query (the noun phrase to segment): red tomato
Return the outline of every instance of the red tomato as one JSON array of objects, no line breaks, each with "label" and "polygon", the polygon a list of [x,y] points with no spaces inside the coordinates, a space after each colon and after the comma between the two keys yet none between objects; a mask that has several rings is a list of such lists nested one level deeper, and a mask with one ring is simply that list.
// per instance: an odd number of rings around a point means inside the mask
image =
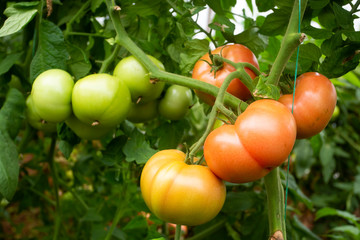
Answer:
[{"label": "red tomato", "polygon": [[[214,72],[211,72],[211,66],[206,62],[212,63],[210,59],[208,52],[201,59],[197,61],[194,67],[192,75],[193,78],[209,83],[218,87],[220,87],[228,74],[236,70],[231,64],[224,63],[223,67],[216,72],[216,76],[214,76]],[[253,65],[259,69],[258,62],[255,55],[246,47],[240,44],[233,44],[219,47],[212,51],[212,54],[221,54],[225,58],[237,63],[238,62],[245,62],[249,63]],[[228,92],[242,100],[246,100],[251,97],[251,93],[243,83],[238,79],[234,79],[230,84],[227,90]],[[196,91],[197,96],[208,104],[212,105],[215,99],[213,96],[207,94],[202,92]],[[249,69],[245,68],[246,71],[250,76],[253,80],[256,76],[255,73]],[[204,60],[208,62],[202,61]]]},{"label": "red tomato", "polygon": [[178,150],[163,150],[152,156],[145,165],[141,175],[140,186],[143,198],[146,204],[153,213],[159,218],[165,221],[177,224],[193,226],[202,224],[214,218],[219,212],[224,204],[226,193],[224,182],[213,174],[208,167],[199,165],[188,165],[184,162],[185,158],[185,154]]},{"label": "red tomato", "polygon": [[[312,137],[322,131],[326,127],[332,116],[336,105],[337,99],[336,89],[330,80],[321,74],[314,72],[307,72],[298,77],[296,85],[295,94],[293,114],[296,121],[297,129],[297,138],[299,139]],[[293,98],[292,94],[287,94],[280,97],[278,101],[284,104],[291,111]]]},{"label": "red tomato", "polygon": [[204,146],[204,155],[208,166],[217,176],[226,181],[237,183],[241,183],[253,181],[261,178],[267,174],[270,170],[282,164],[290,153],[295,142],[296,136],[296,126],[295,121],[290,111],[285,107],[274,100],[258,100],[250,105],[237,119],[234,125],[224,125],[211,132],[206,139]]}]

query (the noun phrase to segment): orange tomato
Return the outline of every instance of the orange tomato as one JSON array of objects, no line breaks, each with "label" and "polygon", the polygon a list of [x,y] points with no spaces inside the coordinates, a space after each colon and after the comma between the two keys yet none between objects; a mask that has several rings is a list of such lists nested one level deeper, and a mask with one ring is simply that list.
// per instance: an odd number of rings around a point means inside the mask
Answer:
[{"label": "orange tomato", "polygon": [[146,204],[152,212],[159,218],[167,222],[190,226],[199,225],[211,220],[218,214],[224,204],[226,193],[224,182],[213,174],[208,167],[199,165],[188,165],[184,162],[185,158],[185,154],[181,151],[172,149],[173,150],[162,150],[151,157],[145,165],[141,175],[140,184],[142,195]]},{"label": "orange tomato", "polygon": [[[325,76],[315,72],[309,72],[303,74],[298,77],[296,85],[295,93],[293,114],[296,121],[297,129],[297,138],[299,139],[311,137],[321,132],[326,127],[332,116],[336,105],[337,99],[336,89],[330,80]],[[293,98],[292,94],[287,94],[280,97],[278,101],[284,104],[291,111]]]}]

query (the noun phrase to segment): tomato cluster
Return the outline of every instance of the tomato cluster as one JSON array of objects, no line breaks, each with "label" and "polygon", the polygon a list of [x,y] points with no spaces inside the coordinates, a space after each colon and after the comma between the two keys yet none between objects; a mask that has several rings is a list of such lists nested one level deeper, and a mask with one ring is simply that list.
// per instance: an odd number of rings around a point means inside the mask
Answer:
[{"label": "tomato cluster", "polygon": [[[188,88],[177,85],[171,85],[165,90],[165,83],[151,79],[149,72],[132,55],[123,59],[116,65],[113,75],[107,74],[92,74],[84,77],[75,82],[70,74],[63,70],[57,69],[48,70],[40,74],[34,81],[31,93],[27,100],[27,119],[34,128],[46,131],[56,131],[56,124],[64,121],[78,136],[84,139],[99,139],[108,133],[124,120],[127,119],[135,123],[145,122],[153,119],[160,115],[169,120],[178,120],[184,117],[192,103],[192,91]],[[163,64],[153,56],[148,56],[159,69],[164,70]]]}]

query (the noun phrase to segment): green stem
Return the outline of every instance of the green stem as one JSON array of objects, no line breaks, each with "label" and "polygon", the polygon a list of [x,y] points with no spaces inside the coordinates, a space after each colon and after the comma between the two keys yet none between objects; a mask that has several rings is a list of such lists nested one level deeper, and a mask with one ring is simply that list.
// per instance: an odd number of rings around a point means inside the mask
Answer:
[{"label": "green stem", "polygon": [[235,71],[228,74],[221,86],[217,96],[213,107],[209,115],[209,118],[206,130],[199,140],[191,146],[189,156],[190,161],[192,161],[193,157],[195,156],[197,151],[202,147],[204,143],[206,138],[210,133],[215,122],[219,107],[223,104],[225,93],[227,88],[232,80],[232,79],[240,77],[239,76],[239,71]]},{"label": "green stem", "polygon": [[[109,14],[113,23],[117,34],[116,39],[117,43],[123,46],[143,64],[145,68],[149,71],[151,78],[161,80],[167,82],[171,84],[176,84],[181,85],[207,93],[213,96],[217,96],[218,94],[219,88],[210,84],[187,77],[176,74],[171,73],[160,70],[148,57],[130,38],[124,28],[121,22],[119,10],[115,10],[111,0],[105,0],[108,8]],[[241,109],[246,110],[247,104],[232,95],[227,93],[225,97],[224,103],[234,109],[236,109],[240,106]]]},{"label": "green stem", "polygon": [[350,12],[351,14],[355,14],[353,13],[357,12],[357,8],[358,8],[360,4],[360,0],[358,0],[352,7],[352,8]]},{"label": "green stem", "polygon": [[[278,84],[280,77],[290,58],[296,49],[301,43],[305,39],[305,35],[298,32],[299,24],[300,24],[299,19],[299,0],[295,0],[292,12],[290,17],[289,24],[281,44],[281,46],[278,54],[270,71],[268,79],[268,83],[276,85]],[[301,17],[306,9],[307,0],[302,0],[301,5]]]},{"label": "green stem", "polygon": [[123,216],[124,214],[124,209],[123,204],[120,204],[118,207],[117,211],[114,218],[111,226],[104,240],[110,240],[115,229],[118,223]]},{"label": "green stem", "polygon": [[60,228],[61,218],[60,204],[59,197],[59,188],[58,177],[56,168],[54,160],[54,155],[57,137],[56,139],[56,135],[54,135],[51,139],[51,143],[49,151],[47,158],[47,161],[49,165],[54,187],[55,201],[56,204],[55,209],[55,227],[54,231],[53,240],[59,239],[58,238]]},{"label": "green stem", "polygon": [[[269,174],[265,176],[265,184],[267,195],[268,214],[269,226],[269,234],[273,237],[277,236],[279,238],[274,238],[272,239],[286,240],[286,231],[284,207],[284,192],[283,187],[281,183],[280,178],[279,168],[277,167],[269,173]],[[282,236],[282,238],[279,237]]]},{"label": "green stem", "polygon": [[95,37],[106,38],[110,38],[110,37],[103,34],[94,33],[80,32],[67,32],[68,37],[70,35],[80,36]]},{"label": "green stem", "polygon": [[218,221],[212,225],[206,228],[206,230],[202,231],[195,235],[189,238],[186,239],[189,240],[199,240],[204,239],[220,229],[227,223],[226,219],[223,219]]},{"label": "green stem", "polygon": [[110,64],[113,62],[117,55],[121,47],[120,45],[116,44],[115,48],[110,56],[104,60],[99,71],[99,73],[103,73],[106,72]]},{"label": "green stem", "polygon": [[180,240],[181,234],[181,224],[176,224],[176,227],[174,240]]},{"label": "green stem", "polygon": [[31,140],[35,132],[33,128],[28,124],[26,124],[26,126],[24,134],[19,144],[18,149],[18,153],[20,153],[24,152],[25,149]]},{"label": "green stem", "polygon": [[68,36],[71,31],[72,33],[72,25],[79,16],[89,7],[92,1],[91,0],[87,0],[89,1],[85,2],[72,18],[66,23],[66,28],[64,34],[64,35],[65,40]]}]

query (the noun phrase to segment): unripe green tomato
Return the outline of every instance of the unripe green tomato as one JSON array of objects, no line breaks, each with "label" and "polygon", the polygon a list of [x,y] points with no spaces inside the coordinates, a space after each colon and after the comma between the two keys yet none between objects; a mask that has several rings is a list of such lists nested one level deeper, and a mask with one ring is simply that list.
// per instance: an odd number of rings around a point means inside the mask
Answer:
[{"label": "unripe green tomato", "polygon": [[81,121],[87,124],[94,125],[99,125],[106,128],[110,128],[114,127],[124,120],[126,117],[130,108],[131,99],[129,91],[124,82],[117,77],[112,76],[108,74],[92,74],[81,79],[76,82],[73,89],[72,99],[73,111],[76,117]]},{"label": "unripe green tomato", "polygon": [[[128,56],[130,57],[123,58],[115,67],[113,75],[118,77],[122,79],[130,90],[132,101],[137,102],[145,103],[158,98],[163,90],[165,85],[165,82],[151,82],[150,75],[147,69],[133,56]],[[156,66],[162,70],[164,70],[163,64],[159,60],[149,55],[148,56],[150,59]]]},{"label": "unripe green tomato", "polygon": [[128,120],[134,123],[141,123],[149,121],[157,117],[158,113],[158,100],[154,100],[146,103],[141,103],[135,104],[137,103],[131,103],[130,111],[129,112],[127,116]]},{"label": "unripe green tomato", "polygon": [[90,140],[99,139],[110,133],[110,131],[114,129],[115,128],[107,128],[100,125],[96,125],[94,126],[82,122],[73,115],[71,115],[65,122],[70,129],[80,138]]},{"label": "unripe green tomato", "polygon": [[337,119],[340,113],[340,108],[336,105],[334,109],[334,111],[332,115],[331,120],[333,121]]},{"label": "unripe green tomato", "polygon": [[167,89],[164,97],[160,100],[159,107],[159,113],[165,118],[171,120],[178,120],[184,117],[188,111],[192,103],[192,93],[191,89],[188,88],[183,86],[177,85],[172,85]]},{"label": "unripe green tomato", "polygon": [[72,113],[71,102],[72,90],[74,85],[74,81],[70,74],[63,70],[59,69],[52,69],[46,71],[42,73],[34,80],[31,93],[33,100],[34,106],[37,112],[44,121],[56,123],[61,122],[67,119]]},{"label": "unripe green tomato", "polygon": [[26,118],[28,122],[33,128],[44,131],[45,132],[56,132],[57,128],[56,127],[56,123],[46,122],[42,119],[36,111],[34,105],[32,97],[32,95],[29,95],[26,100],[26,110],[25,115],[26,113]]}]

